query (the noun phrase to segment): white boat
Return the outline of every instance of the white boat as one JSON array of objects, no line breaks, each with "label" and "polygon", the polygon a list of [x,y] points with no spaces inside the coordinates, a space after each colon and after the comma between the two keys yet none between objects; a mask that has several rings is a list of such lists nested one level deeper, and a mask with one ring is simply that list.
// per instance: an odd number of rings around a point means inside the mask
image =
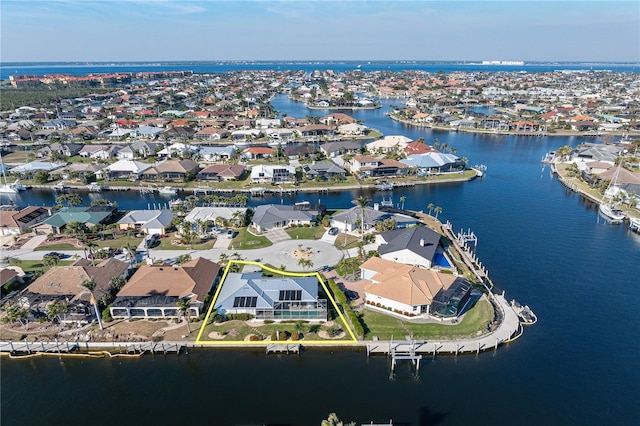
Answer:
[{"label": "white boat", "polygon": [[164,195],[176,195],[177,193],[177,189],[170,186],[164,186],[158,190],[158,193]]},{"label": "white boat", "polygon": [[616,185],[622,163],[621,161],[615,172],[609,185],[605,191],[601,202],[599,206],[599,214],[604,217],[608,221],[615,224],[623,222],[626,217],[622,210],[616,208],[617,202],[614,202],[614,198],[618,195],[619,189]]},{"label": "white boat", "polygon": [[615,208],[615,206],[611,204],[605,203],[601,203],[599,206],[599,213],[606,219],[611,223],[622,223],[626,217],[622,210]]},{"label": "white boat", "polygon": [[102,186],[94,182],[91,183],[85,186],[89,189],[90,192],[102,192],[105,188]]},{"label": "white boat", "polygon": [[60,182],[52,186],[52,189],[55,191],[60,192],[65,191],[69,189],[69,186],[67,185],[63,182]]},{"label": "white boat", "polygon": [[15,184],[9,184],[5,183],[5,184],[0,185],[0,193],[7,194],[16,194],[19,192],[17,188],[13,185]]},{"label": "white boat", "polygon": [[640,234],[640,218],[631,217],[629,218],[630,224],[630,229],[636,232],[639,232]]},{"label": "white boat", "polygon": [[394,186],[393,182],[382,181],[380,182],[375,184],[375,188],[378,190],[383,191],[388,191],[393,190]]}]

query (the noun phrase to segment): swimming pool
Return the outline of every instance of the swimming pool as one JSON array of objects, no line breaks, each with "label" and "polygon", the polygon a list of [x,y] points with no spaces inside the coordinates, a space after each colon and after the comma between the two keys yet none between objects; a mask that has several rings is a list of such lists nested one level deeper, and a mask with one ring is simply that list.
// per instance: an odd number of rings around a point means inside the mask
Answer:
[{"label": "swimming pool", "polygon": [[436,253],[433,258],[433,263],[432,261],[433,266],[438,266],[447,268],[451,267],[451,266],[444,254],[440,253]]}]

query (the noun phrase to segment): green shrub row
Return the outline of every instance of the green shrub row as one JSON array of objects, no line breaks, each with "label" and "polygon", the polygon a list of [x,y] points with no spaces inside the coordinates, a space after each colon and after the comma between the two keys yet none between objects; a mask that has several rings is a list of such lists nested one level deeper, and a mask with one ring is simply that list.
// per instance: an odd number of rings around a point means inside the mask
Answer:
[{"label": "green shrub row", "polygon": [[334,279],[328,280],[329,287],[333,295],[335,300],[339,307],[346,316],[351,324],[356,335],[360,338],[364,338],[364,325],[363,327],[361,316],[352,310],[348,302],[345,294],[338,286]]}]

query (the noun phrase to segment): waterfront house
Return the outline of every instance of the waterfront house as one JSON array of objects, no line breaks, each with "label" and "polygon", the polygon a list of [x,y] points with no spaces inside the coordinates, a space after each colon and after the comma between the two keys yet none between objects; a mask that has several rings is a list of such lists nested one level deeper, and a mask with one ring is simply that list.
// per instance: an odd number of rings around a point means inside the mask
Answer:
[{"label": "waterfront house", "polygon": [[213,164],[204,168],[198,173],[197,178],[199,180],[220,182],[221,181],[233,181],[241,179],[247,169],[244,165],[234,164]]},{"label": "waterfront house", "polygon": [[346,124],[339,125],[337,129],[337,133],[346,136],[360,136],[365,134],[369,127],[356,123],[350,123]]},{"label": "waterfront house", "polygon": [[176,182],[186,182],[195,178],[199,171],[199,165],[196,161],[188,160],[167,160],[160,162],[144,171],[141,176],[142,180],[155,181],[162,181],[167,182],[171,181]]},{"label": "waterfront house", "polygon": [[182,265],[142,265],[127,282],[118,293],[116,299],[110,306],[110,313],[113,318],[176,318],[181,315],[177,302],[189,302],[189,314],[191,318],[197,318],[203,311],[206,298],[218,281],[221,268],[218,264],[202,257],[198,257]]},{"label": "waterfront house", "polygon": [[289,129],[277,128],[273,128],[265,131],[267,136],[271,142],[278,142],[284,144],[291,142],[295,142],[295,136],[293,130]]},{"label": "waterfront house", "polygon": [[110,179],[126,179],[134,181],[139,180],[144,171],[152,167],[152,165],[138,161],[126,160],[120,160],[95,173],[99,178]]},{"label": "waterfront house", "polygon": [[320,218],[325,213],[325,207],[321,205],[302,204],[298,205],[289,205],[265,204],[256,207],[252,219],[251,225],[254,230],[259,233],[266,232],[273,229],[284,228],[292,226],[310,226]]},{"label": "waterfront house", "polygon": [[260,159],[274,156],[275,152],[274,148],[266,147],[249,147],[242,150],[241,157],[245,159],[252,160]]},{"label": "waterfront house", "polygon": [[405,159],[399,161],[409,167],[418,169],[421,174],[432,174],[455,171],[460,171],[464,170],[466,165],[462,159],[452,154],[447,154],[439,152],[425,152],[427,153],[410,155]]},{"label": "waterfront house", "polygon": [[415,265],[430,268],[434,265],[434,259],[437,253],[443,257],[442,250],[439,244],[440,240],[440,234],[425,226],[415,226],[407,228],[394,230],[382,233],[376,236],[376,242],[379,244],[377,250],[381,258],[411,265]]},{"label": "waterfront house", "polygon": [[[145,125],[143,125],[131,131],[130,136],[143,139],[153,140],[157,139],[165,130],[164,128]],[[152,114],[155,115],[155,112]]]},{"label": "waterfront house", "polygon": [[327,304],[325,299],[320,299],[318,291],[319,284],[317,277],[263,277],[261,272],[253,272],[251,273],[228,273],[223,283],[214,306],[221,315],[238,314],[248,314],[259,320],[294,320],[327,321]]},{"label": "waterfront house", "polygon": [[317,136],[333,136],[335,133],[335,127],[322,124],[310,124],[296,130],[304,137]]},{"label": "waterfront house", "polygon": [[246,207],[234,207],[221,206],[217,207],[196,207],[191,210],[184,219],[184,223],[190,223],[195,230],[199,228],[199,232],[207,233],[214,224],[219,225],[226,226],[238,221],[240,216],[244,222],[248,212],[251,210]]},{"label": "waterfront house", "polygon": [[334,163],[330,161],[325,161],[315,162],[315,161],[310,164],[303,165],[302,170],[304,172],[308,179],[314,179],[327,180],[339,178],[345,178],[346,174],[346,171]]},{"label": "waterfront house", "polygon": [[129,212],[117,222],[119,229],[124,230],[134,229],[136,233],[142,232],[148,235],[155,235],[153,234],[165,235],[168,227],[173,219],[173,213],[168,210],[134,210]]},{"label": "waterfront house", "polygon": [[96,205],[92,206],[64,207],[56,212],[52,215],[41,222],[31,226],[33,230],[37,235],[60,234],[69,222],[78,222],[83,224],[89,228],[91,228],[98,224],[103,224],[108,222],[117,208],[109,205]]},{"label": "waterfront house", "polygon": [[194,139],[207,141],[218,140],[223,138],[228,137],[228,130],[211,127],[206,127],[196,132],[193,136]]},{"label": "waterfront house", "polygon": [[[389,220],[394,220],[396,229],[404,228],[417,225],[419,220],[408,215],[381,210],[376,202],[373,207],[366,206],[364,209],[364,230],[366,231],[374,228],[377,223]],[[332,216],[330,223],[332,227],[336,227],[340,229],[349,232],[361,230],[362,210],[358,205],[351,208],[340,212]]]},{"label": "waterfront house", "polygon": [[84,145],[76,143],[65,143],[55,142],[38,149],[37,153],[38,157],[43,158],[47,158],[55,153],[63,157],[70,157],[78,154]]},{"label": "waterfront house", "polygon": [[21,233],[26,231],[31,227],[39,223],[48,218],[51,214],[52,209],[46,207],[30,206],[20,210],[0,210],[0,235],[20,235]]},{"label": "waterfront house", "polygon": [[[111,291],[113,278],[126,278],[129,265],[125,262],[110,257],[94,266],[86,259],[80,259],[70,266],[54,266],[45,272],[17,296],[17,302],[40,316],[47,315],[49,306],[53,303],[60,303],[66,305],[66,309],[58,316],[61,323],[79,325],[86,324],[95,318],[95,312],[92,306],[91,299],[100,300]],[[93,280],[95,286],[92,292],[82,284]]]},{"label": "waterfront house", "polygon": [[400,263],[380,258],[374,257],[369,259],[360,266],[361,277],[369,282],[365,284],[365,307],[386,313],[390,312],[407,317],[426,315],[442,317],[450,317],[459,315],[469,300],[471,292],[471,282],[461,277],[415,266]]},{"label": "waterfront house", "polygon": [[294,166],[286,165],[255,165],[251,170],[251,176],[250,178],[252,183],[271,183],[275,184],[282,183],[296,183],[296,171]]},{"label": "waterfront house", "polygon": [[405,176],[410,166],[396,160],[390,159],[381,159],[368,155],[355,155],[348,164],[350,167],[352,173],[356,173],[364,177],[369,177],[374,178],[378,177]]}]

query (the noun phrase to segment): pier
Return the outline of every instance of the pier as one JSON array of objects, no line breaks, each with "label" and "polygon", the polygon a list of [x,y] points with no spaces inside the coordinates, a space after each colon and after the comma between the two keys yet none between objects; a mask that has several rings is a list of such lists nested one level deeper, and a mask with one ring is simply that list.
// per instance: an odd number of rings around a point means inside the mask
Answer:
[{"label": "pier", "polygon": [[301,345],[297,344],[268,344],[265,349],[266,354],[275,353],[299,354]]}]

